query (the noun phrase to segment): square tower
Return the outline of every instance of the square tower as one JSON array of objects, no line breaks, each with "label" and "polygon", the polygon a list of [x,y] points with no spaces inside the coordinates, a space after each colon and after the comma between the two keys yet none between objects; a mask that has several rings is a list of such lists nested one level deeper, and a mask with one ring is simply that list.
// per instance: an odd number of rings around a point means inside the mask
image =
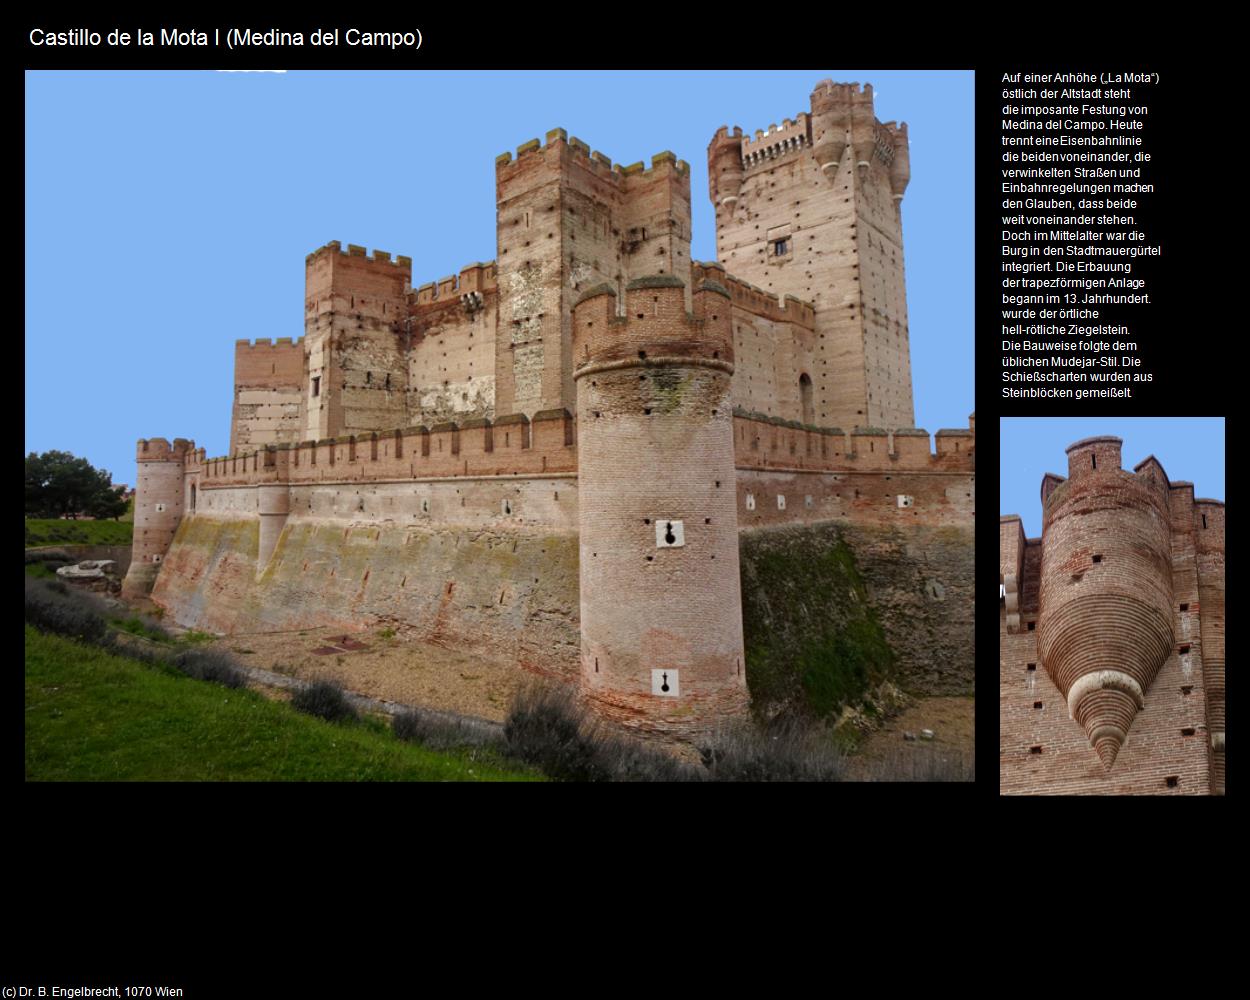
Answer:
[{"label": "square tower", "polygon": [[871,85],[835,84],[826,79],[811,94],[811,111],[745,137],[739,128],[719,130],[709,146],[709,179],[717,226],[717,257],[729,273],[780,297],[792,294],[815,308],[816,349],[811,377],[812,419],[823,426],[908,428],[914,424],[900,210],[909,177],[907,127],[875,120]]}]

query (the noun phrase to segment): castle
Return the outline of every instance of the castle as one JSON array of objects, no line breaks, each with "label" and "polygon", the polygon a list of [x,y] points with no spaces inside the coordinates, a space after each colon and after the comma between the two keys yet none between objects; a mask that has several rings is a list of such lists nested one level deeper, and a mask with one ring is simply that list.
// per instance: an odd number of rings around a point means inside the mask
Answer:
[{"label": "castle", "polygon": [[934,568],[904,601],[950,601],[933,620],[971,634],[970,573],[975,426],[929,434],[914,427],[900,208],[909,177],[907,126],[876,121],[871,86],[820,82],[807,111],[752,135],[722,127],[708,145],[710,192],[716,214],[718,264],[690,260],[690,166],[668,151],[624,167],[558,128],[496,159],[497,258],[413,288],[410,258],[333,242],[307,256],[303,338],[237,342],[230,456],[210,459],[189,440],[140,440],[134,550],[125,589],[150,596],[180,623],[222,632],[390,624],[428,639],[505,652],[526,669],[574,681],[599,714],[639,730],[686,737],[748,707],[738,553],[745,532],[834,521],[880,527],[899,539],[883,558],[924,560],[929,531],[956,530],[968,563],[939,581]]},{"label": "castle", "polygon": [[1004,793],[1145,794],[1225,794],[1224,502],[1194,498],[1193,483],[1170,480],[1158,460],[1148,456],[1129,473],[1121,468],[1121,438],[1093,436],[1068,447],[1068,477],[1048,473],[1042,480],[1043,530],[1041,539],[1026,539],[1018,514],[1000,517],[1000,791]]}]

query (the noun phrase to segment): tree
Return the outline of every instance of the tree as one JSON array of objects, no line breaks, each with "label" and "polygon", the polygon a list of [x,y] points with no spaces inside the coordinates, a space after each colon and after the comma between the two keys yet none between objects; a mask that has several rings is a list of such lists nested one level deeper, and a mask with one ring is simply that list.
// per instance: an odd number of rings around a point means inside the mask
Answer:
[{"label": "tree", "polygon": [[122,489],[112,487],[109,471],[94,469],[86,459],[78,458],[67,452],[49,451],[41,455],[29,454],[25,461],[25,512],[27,516],[54,518],[84,514],[97,518],[118,518],[127,508]]}]

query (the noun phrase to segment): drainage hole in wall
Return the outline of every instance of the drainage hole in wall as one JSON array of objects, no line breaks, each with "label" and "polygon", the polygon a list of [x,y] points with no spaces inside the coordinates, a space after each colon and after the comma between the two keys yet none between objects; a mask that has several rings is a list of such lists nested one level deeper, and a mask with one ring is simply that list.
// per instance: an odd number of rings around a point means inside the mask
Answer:
[{"label": "drainage hole in wall", "polygon": [[1170,776],[1165,779],[1165,786],[1169,788],[1174,788],[1178,786],[1179,780],[1178,776]]}]

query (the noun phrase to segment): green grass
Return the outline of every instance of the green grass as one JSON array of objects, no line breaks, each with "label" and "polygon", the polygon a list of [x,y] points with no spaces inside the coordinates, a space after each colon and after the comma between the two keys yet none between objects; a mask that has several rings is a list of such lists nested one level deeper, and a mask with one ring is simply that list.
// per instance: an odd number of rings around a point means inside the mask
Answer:
[{"label": "green grass", "polygon": [[859,704],[872,688],[893,675],[894,658],[851,552],[834,525],[761,533],[746,538],[742,551],[743,612],[747,679],[755,708],[800,707],[819,718],[833,718],[843,706]]},{"label": "green grass", "polygon": [[88,520],[32,519],[25,519],[25,546],[68,544],[132,545],[133,523],[108,520],[93,521]]},{"label": "green grass", "polygon": [[39,578],[56,579],[56,573],[44,563],[40,562],[30,563],[25,565],[25,575]]},{"label": "green grass", "polygon": [[541,780],[541,776],[481,750],[441,754],[396,740],[379,720],[337,726],[296,713],[285,704],[269,701],[255,692],[233,690],[184,677],[170,667],[150,666],[25,626],[25,775],[27,780],[424,780],[436,781]]}]

